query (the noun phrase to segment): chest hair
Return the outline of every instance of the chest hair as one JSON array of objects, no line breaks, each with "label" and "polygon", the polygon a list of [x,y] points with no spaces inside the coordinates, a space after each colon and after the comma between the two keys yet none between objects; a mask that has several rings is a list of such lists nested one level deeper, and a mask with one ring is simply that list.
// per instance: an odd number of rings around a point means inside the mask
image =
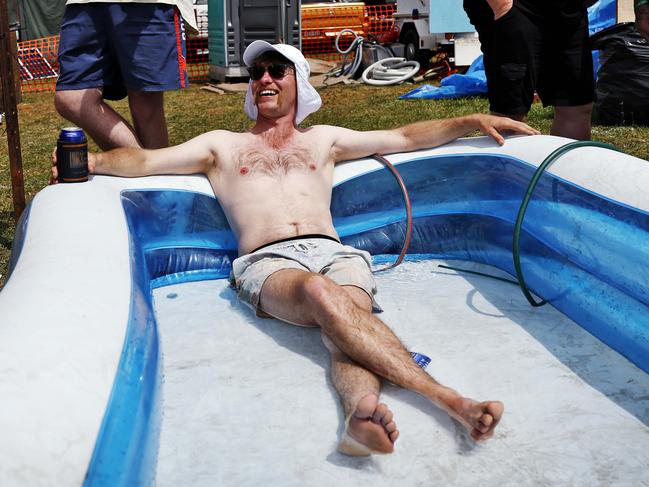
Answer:
[{"label": "chest hair", "polygon": [[245,148],[240,151],[236,158],[236,168],[239,173],[243,175],[256,173],[271,176],[282,176],[294,169],[308,169],[315,170],[316,167],[314,154],[310,151],[303,147],[296,146],[290,147],[276,148],[262,147],[257,146]]}]

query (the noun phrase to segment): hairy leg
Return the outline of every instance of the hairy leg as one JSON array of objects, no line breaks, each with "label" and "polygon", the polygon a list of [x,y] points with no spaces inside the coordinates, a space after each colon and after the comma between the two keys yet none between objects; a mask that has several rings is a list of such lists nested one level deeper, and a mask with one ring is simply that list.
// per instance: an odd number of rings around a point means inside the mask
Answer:
[{"label": "hairy leg", "polygon": [[286,269],[275,273],[266,280],[261,293],[261,307],[268,313],[280,319],[294,323],[320,326],[325,334],[342,353],[365,368],[397,385],[421,394],[463,424],[475,440],[487,439],[491,436],[503,412],[503,405],[496,401],[478,402],[464,397],[454,390],[439,383],[415,364],[409,353],[389,327],[365,309],[359,308],[345,291],[331,280],[321,275],[292,269]]},{"label": "hairy leg", "polygon": [[588,104],[576,106],[555,106],[555,111],[553,123],[550,134],[581,140],[591,140],[591,115],[593,104],[588,102]]},{"label": "hairy leg", "polygon": [[167,147],[169,143],[168,138],[168,133],[164,109],[164,92],[149,92],[128,90],[128,95],[129,105],[133,121],[135,132],[143,147],[147,149],[154,149]]},{"label": "hairy leg", "polygon": [[[323,342],[329,351],[331,359],[331,376],[333,384],[339,395],[343,406],[345,417],[345,428],[338,448],[341,452],[351,455],[367,455],[373,453],[392,453],[395,442],[399,434],[392,413],[386,405],[379,402],[380,386],[380,379],[374,374],[352,360],[339,350],[337,346],[322,332],[322,338]],[[344,290],[359,308],[371,311],[371,299],[362,289],[352,286],[343,286]]]},{"label": "hairy leg", "polygon": [[55,97],[55,106],[60,115],[83,129],[97,144],[103,150],[108,150],[118,147],[129,147],[140,148],[141,144],[130,124],[109,105],[102,100],[102,90],[98,88],[88,88],[90,89],[57,91]]}]

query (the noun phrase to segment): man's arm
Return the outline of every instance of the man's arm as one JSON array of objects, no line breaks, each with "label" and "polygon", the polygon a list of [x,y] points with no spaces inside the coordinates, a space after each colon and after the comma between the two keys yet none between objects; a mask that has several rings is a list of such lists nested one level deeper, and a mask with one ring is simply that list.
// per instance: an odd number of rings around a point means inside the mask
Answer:
[{"label": "man's arm", "polygon": [[[228,133],[223,131],[213,131],[196,137],[182,144],[166,148],[153,150],[130,148],[120,148],[105,152],[88,154],[88,163],[89,173],[119,176],[124,177],[136,177],[153,175],[206,173],[217,165],[217,153],[214,141],[226,139]],[[54,183],[58,176],[58,172],[54,164],[52,171],[52,179]]]},{"label": "man's arm", "polygon": [[532,135],[538,135],[540,132],[524,123],[504,117],[482,114],[475,114],[466,116],[446,119],[419,122],[407,125],[403,127],[391,130],[361,132],[336,127],[333,146],[334,156],[335,161],[354,159],[368,156],[375,153],[384,154],[399,152],[405,152],[442,145],[477,130],[495,139],[498,144],[502,145],[504,141],[501,131],[508,131],[519,134]]}]

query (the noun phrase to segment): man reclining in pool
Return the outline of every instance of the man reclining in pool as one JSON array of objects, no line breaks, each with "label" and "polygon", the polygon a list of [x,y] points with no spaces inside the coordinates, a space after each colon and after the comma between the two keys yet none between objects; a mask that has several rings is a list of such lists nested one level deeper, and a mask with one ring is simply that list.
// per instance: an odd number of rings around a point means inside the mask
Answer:
[{"label": "man reclining in pool", "polygon": [[320,326],[323,342],[331,354],[331,380],[339,394],[345,414],[345,428],[338,450],[351,455],[392,452],[398,431],[389,407],[379,402],[380,378],[421,394],[463,424],[475,441],[490,438],[504,411],[500,401],[476,402],[441,384],[417,366],[394,332],[372,314],[373,297],[376,291],[368,253],[340,244],[329,210],[335,162],[376,154],[384,154],[437,146],[479,129],[502,145],[500,130],[530,135],[539,133],[525,124],[501,117],[477,114],[458,118],[422,122],[391,130],[361,132],[333,126],[315,126],[302,130],[296,125],[320,107],[320,97],[308,81],[309,65],[300,52],[291,46],[255,41],[246,49],[243,59],[252,75],[244,107],[248,115],[257,121],[250,131],[241,134],[217,129],[177,146],[156,150],[121,149],[89,155],[90,173],[130,177],[159,174],[205,173],[238,239],[240,257],[233,262],[233,275],[239,297],[257,311],[297,325]]}]

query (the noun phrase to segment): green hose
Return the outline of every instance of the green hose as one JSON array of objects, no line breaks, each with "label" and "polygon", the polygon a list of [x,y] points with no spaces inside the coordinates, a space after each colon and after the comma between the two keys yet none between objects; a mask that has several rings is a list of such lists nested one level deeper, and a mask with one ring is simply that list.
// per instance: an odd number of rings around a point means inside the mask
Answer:
[{"label": "green hose", "polygon": [[533,192],[542,175],[552,162],[553,162],[561,155],[576,148],[589,146],[598,147],[619,151],[616,147],[605,143],[589,141],[576,141],[561,146],[544,159],[535,172],[526,190],[516,219],[514,228],[512,252],[515,270],[518,283],[523,293],[530,304],[535,307],[541,306],[547,303],[547,300],[536,301],[531,294],[525,282],[521,267],[520,258],[520,236],[524,217]]}]

